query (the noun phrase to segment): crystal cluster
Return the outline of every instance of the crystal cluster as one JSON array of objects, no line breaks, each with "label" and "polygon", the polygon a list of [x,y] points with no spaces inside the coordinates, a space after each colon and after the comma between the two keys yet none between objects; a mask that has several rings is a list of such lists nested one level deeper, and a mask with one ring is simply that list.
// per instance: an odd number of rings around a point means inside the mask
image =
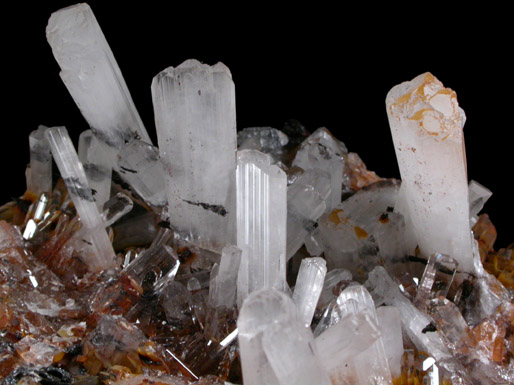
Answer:
[{"label": "crystal cluster", "polygon": [[[251,127],[236,131],[235,89],[229,69],[221,63],[211,66],[192,60],[164,70],[153,79],[152,89],[158,145],[152,145],[109,46],[88,4],[79,4],[54,12],[49,21],[46,35],[62,71],[61,77],[91,128],[80,135],[77,152],[65,127],[38,127],[29,136],[30,163],[26,171],[27,189],[23,196],[0,207],[0,375],[6,384],[233,384],[310,385],[505,384],[514,382],[514,245],[495,251],[496,230],[486,214],[479,214],[491,192],[476,182],[467,180],[463,140],[464,113],[457,104],[456,94],[428,73],[394,87],[386,97],[386,108],[403,181],[383,178],[368,170],[360,158],[323,127],[310,134],[299,122],[289,121],[283,128]],[[52,157],[60,173],[52,173]]]}]

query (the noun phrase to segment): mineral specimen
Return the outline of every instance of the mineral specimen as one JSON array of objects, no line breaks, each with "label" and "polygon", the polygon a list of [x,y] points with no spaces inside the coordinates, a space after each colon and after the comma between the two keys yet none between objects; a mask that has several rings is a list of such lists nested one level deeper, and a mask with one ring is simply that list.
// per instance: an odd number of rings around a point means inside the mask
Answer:
[{"label": "mineral specimen", "polygon": [[[30,163],[26,172],[27,192],[0,208],[0,376],[5,384],[135,384],[217,385],[239,384],[304,385],[419,384],[514,384],[514,244],[495,251],[496,229],[487,215],[479,213],[492,192],[475,182],[467,182],[462,136],[463,115],[454,94],[429,73],[393,88],[387,98],[387,110],[403,181],[379,178],[324,127],[310,133],[298,122],[289,120],[283,128],[250,127],[236,132],[234,86],[230,72],[223,64],[211,66],[190,59],[155,76],[152,89],[159,147],[151,145],[113,56],[89,6],[80,3],[52,14],[46,33],[62,72],[61,76],[91,128],[80,135],[78,156],[65,127],[40,127],[29,136]],[[52,174],[52,155],[59,171]]]}]

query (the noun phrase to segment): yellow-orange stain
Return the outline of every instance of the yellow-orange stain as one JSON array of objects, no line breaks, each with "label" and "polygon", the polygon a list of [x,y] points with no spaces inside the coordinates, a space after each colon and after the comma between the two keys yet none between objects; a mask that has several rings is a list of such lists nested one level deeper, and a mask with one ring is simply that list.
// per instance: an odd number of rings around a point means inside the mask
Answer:
[{"label": "yellow-orange stain", "polygon": [[344,211],[341,209],[335,209],[329,214],[328,219],[328,220],[336,226],[342,223],[346,223],[347,222],[347,218],[344,218],[342,219],[339,214],[340,214]]},{"label": "yellow-orange stain", "polygon": [[364,239],[368,237],[368,233],[365,230],[358,226],[355,226],[354,229],[356,235],[358,239]]},{"label": "yellow-orange stain", "polygon": [[65,354],[65,352],[59,352],[59,353],[55,355],[53,359],[53,363],[56,363],[60,361],[64,358]]}]

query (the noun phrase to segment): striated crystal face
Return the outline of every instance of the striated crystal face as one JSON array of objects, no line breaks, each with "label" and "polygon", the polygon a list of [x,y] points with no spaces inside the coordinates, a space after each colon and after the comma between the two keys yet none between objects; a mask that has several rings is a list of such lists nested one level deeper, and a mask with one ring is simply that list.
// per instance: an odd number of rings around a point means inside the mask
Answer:
[{"label": "striated crystal face", "polygon": [[[476,384],[499,385],[514,383],[514,244],[495,250],[496,230],[489,216],[480,213],[492,192],[475,181],[467,182],[462,126],[465,120],[454,93],[428,72],[392,88],[385,101],[402,180],[380,178],[326,128],[309,128],[290,120],[281,128],[253,127],[236,130],[234,83],[229,69],[221,63],[211,66],[192,59],[156,74],[152,86],[158,147],[149,141],[110,48],[88,4],[78,4],[53,13],[46,34],[61,70],[61,77],[91,128],[79,134],[78,154],[66,128],[38,126],[29,136],[30,163],[26,171],[27,192],[0,207],[0,378],[7,384],[102,384],[249,385]],[[57,167],[52,174],[52,157]]]}]

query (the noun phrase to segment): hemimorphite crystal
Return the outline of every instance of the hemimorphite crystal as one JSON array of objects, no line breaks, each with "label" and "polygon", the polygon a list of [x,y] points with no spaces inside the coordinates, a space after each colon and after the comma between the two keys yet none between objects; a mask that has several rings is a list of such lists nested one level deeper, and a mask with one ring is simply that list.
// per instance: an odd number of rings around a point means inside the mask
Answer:
[{"label": "hemimorphite crystal", "polygon": [[100,140],[115,149],[120,149],[124,143],[138,136],[148,143],[152,143],[135,107],[121,72],[111,50],[91,9],[86,3],[80,3],[57,11],[50,17],[46,31],[48,41],[51,47],[56,60],[61,68],[61,77],[80,110],[94,132]]},{"label": "hemimorphite crystal", "polygon": [[228,245],[222,251],[221,258],[219,266],[215,266],[211,271],[209,294],[209,301],[214,307],[223,306],[230,308],[235,304],[236,298],[237,276],[239,269],[241,258],[241,250],[233,245]]},{"label": "hemimorphite crystal", "polygon": [[152,93],[160,155],[168,166],[166,194],[167,194],[169,214],[172,227],[201,246],[219,252],[224,246],[235,243],[235,220],[236,216],[235,185],[236,152],[237,148],[236,133],[235,94],[234,84],[229,69],[221,63],[211,66],[192,60],[188,60],[176,67],[169,67],[157,75],[152,82]]},{"label": "hemimorphite crystal", "polygon": [[274,287],[281,290],[285,288],[286,257],[287,181],[286,174],[277,166],[272,164],[272,160],[270,156],[255,150],[243,150],[238,152],[237,159],[237,246],[243,251],[238,278],[238,305],[250,293],[257,290]]},{"label": "hemimorphite crystal", "polygon": [[425,73],[408,82],[403,83],[392,88],[386,98],[387,111],[401,175],[405,213],[412,223],[421,252],[426,256],[436,253],[443,253],[451,256],[458,261],[460,269],[467,272],[474,271],[473,260],[472,238],[470,231],[470,221],[467,174],[463,134],[463,126],[466,118],[463,111],[458,105],[455,92],[447,88],[430,73]]},{"label": "hemimorphite crystal", "polygon": [[34,194],[39,195],[42,193],[50,193],[52,189],[52,159],[48,143],[44,134],[48,128],[41,125],[29,135],[30,157],[30,163],[27,169],[27,189]]},{"label": "hemimorphite crystal", "polygon": [[[88,184],[87,178],[82,165],[79,160],[67,131],[65,127],[52,127],[47,130],[45,134],[51,148],[52,154],[61,174],[82,223],[82,231],[81,235],[86,238],[84,241],[83,247],[91,250],[85,261],[91,271],[95,272],[112,267],[115,261],[115,256],[114,251],[105,229],[104,223],[94,201],[92,192]],[[85,246],[90,244],[90,248]]]},{"label": "hemimorphite crystal", "polygon": [[242,306],[237,323],[239,334],[238,338],[239,342],[244,385],[256,385],[265,384],[276,385],[281,384],[275,373],[272,369],[263,347],[263,336],[265,332],[275,325],[289,325],[297,320],[297,310],[295,305],[291,299],[285,294],[277,290],[268,288],[253,292],[247,297]]},{"label": "hemimorphite crystal", "polygon": [[330,197],[327,201],[327,210],[333,209],[341,200],[343,177],[345,166],[345,159],[347,152],[346,146],[332,135],[326,128],[323,127],[318,129],[307,138],[300,146],[292,165],[303,168],[304,170],[317,169],[328,172],[330,176]]},{"label": "hemimorphite crystal", "polygon": [[310,326],[316,307],[322,291],[325,277],[327,271],[326,266],[326,262],[323,258],[315,257],[313,258],[306,258],[302,260],[295,287],[293,294],[293,300],[298,307],[299,317],[308,328]]},{"label": "hemimorphite crystal", "polygon": [[97,140],[91,130],[86,130],[79,136],[78,155],[80,160],[85,170],[89,185],[93,192],[93,197],[100,211],[104,204],[110,197],[112,166],[112,160],[104,144]]}]

